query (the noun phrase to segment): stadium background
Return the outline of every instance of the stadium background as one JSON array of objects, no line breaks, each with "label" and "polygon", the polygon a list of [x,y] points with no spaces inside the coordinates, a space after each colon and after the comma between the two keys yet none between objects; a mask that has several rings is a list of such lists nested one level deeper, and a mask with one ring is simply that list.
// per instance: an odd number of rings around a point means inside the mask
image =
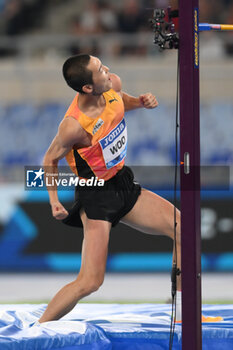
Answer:
[{"label": "stadium background", "polygon": [[[153,44],[153,35],[147,22],[152,12],[145,8],[160,7],[166,8],[170,4],[175,7],[176,3],[164,0],[152,1],[98,1],[52,0],[44,2],[37,0],[0,0],[0,7],[0,126],[0,271],[4,273],[15,272],[77,272],[79,268],[82,235],[81,231],[68,228],[57,222],[51,216],[47,193],[43,191],[24,191],[24,166],[40,166],[45,152],[56,132],[58,125],[75,93],[64,84],[61,72],[62,64],[67,57],[75,53],[84,52],[99,56],[103,62],[122,78],[123,90],[136,96],[147,91],[154,92],[159,102],[157,110],[138,110],[127,113],[126,117],[129,133],[127,164],[152,174],[144,184],[169,200],[173,201],[173,169],[175,158],[175,109],[177,56],[175,51],[160,52]],[[229,186],[228,190],[222,190],[221,168],[226,165],[230,171],[233,160],[232,133],[233,117],[233,33],[210,33],[200,34],[201,114],[201,165],[215,166],[218,188],[202,192],[202,271],[213,272],[233,272],[233,247],[232,243],[233,225],[232,211],[233,207],[233,196],[231,170],[227,179]],[[120,225],[111,232],[107,271],[116,273],[123,272],[169,272],[171,267],[172,243],[167,238],[147,236]],[[233,23],[233,0],[218,1],[200,0],[200,22],[219,23]],[[70,207],[73,197],[72,191],[60,191],[60,200],[66,207]]]}]

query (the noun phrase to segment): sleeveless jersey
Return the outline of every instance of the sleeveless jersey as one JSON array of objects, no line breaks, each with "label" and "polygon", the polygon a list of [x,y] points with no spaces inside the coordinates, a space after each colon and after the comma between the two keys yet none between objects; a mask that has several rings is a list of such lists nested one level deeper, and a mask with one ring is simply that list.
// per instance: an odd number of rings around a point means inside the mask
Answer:
[{"label": "sleeveless jersey", "polygon": [[124,106],[122,98],[112,89],[104,93],[103,93],[106,103],[105,109],[98,117],[94,118],[89,117],[82,112],[78,107],[78,93],[75,97],[65,115],[65,118],[69,116],[75,118],[86,132],[92,135],[90,147],[78,148],[74,147],[66,156],[66,159],[72,171],[81,178],[87,179],[93,177],[97,177],[100,179],[108,180],[111,178],[123,167],[127,149],[127,130],[124,115]]}]

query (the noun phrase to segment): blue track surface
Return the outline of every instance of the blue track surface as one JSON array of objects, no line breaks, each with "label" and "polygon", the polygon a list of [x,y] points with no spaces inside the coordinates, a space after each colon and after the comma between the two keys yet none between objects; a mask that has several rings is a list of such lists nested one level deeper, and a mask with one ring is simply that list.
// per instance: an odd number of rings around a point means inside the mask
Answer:
[{"label": "blue track surface", "polygon": [[[48,322],[37,326],[31,326],[32,323],[36,321],[43,312],[47,305],[2,305],[0,309],[0,350],[56,350],[60,349],[67,350],[74,350],[78,349],[87,350],[157,350],[168,349],[170,320],[170,315],[171,309],[169,305],[147,304],[129,305],[107,304],[79,304],[65,317],[59,321]],[[202,327],[203,331],[203,350],[233,350],[233,305],[206,305],[202,307],[204,316],[222,316],[224,320],[218,323],[204,323]],[[173,350],[181,349],[181,325],[176,325]]]}]

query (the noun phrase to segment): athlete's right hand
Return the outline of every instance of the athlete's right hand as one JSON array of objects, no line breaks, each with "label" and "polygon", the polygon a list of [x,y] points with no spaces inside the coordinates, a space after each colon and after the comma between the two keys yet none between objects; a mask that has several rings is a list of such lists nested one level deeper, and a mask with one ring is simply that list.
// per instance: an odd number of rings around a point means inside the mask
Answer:
[{"label": "athlete's right hand", "polygon": [[53,202],[55,203],[51,203],[52,214],[54,218],[58,220],[62,220],[66,218],[68,216],[68,212],[63,206],[60,202]]}]

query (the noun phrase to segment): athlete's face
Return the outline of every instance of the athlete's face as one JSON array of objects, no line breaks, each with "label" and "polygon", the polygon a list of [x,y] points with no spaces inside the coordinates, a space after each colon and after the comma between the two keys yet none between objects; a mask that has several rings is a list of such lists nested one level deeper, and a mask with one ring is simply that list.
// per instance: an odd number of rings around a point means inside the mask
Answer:
[{"label": "athlete's face", "polygon": [[95,95],[101,95],[102,93],[107,91],[112,88],[112,82],[110,78],[109,69],[108,67],[104,66],[101,62],[97,57],[91,56],[90,61],[87,67],[88,69],[92,71],[93,85],[93,89],[92,94]]}]

